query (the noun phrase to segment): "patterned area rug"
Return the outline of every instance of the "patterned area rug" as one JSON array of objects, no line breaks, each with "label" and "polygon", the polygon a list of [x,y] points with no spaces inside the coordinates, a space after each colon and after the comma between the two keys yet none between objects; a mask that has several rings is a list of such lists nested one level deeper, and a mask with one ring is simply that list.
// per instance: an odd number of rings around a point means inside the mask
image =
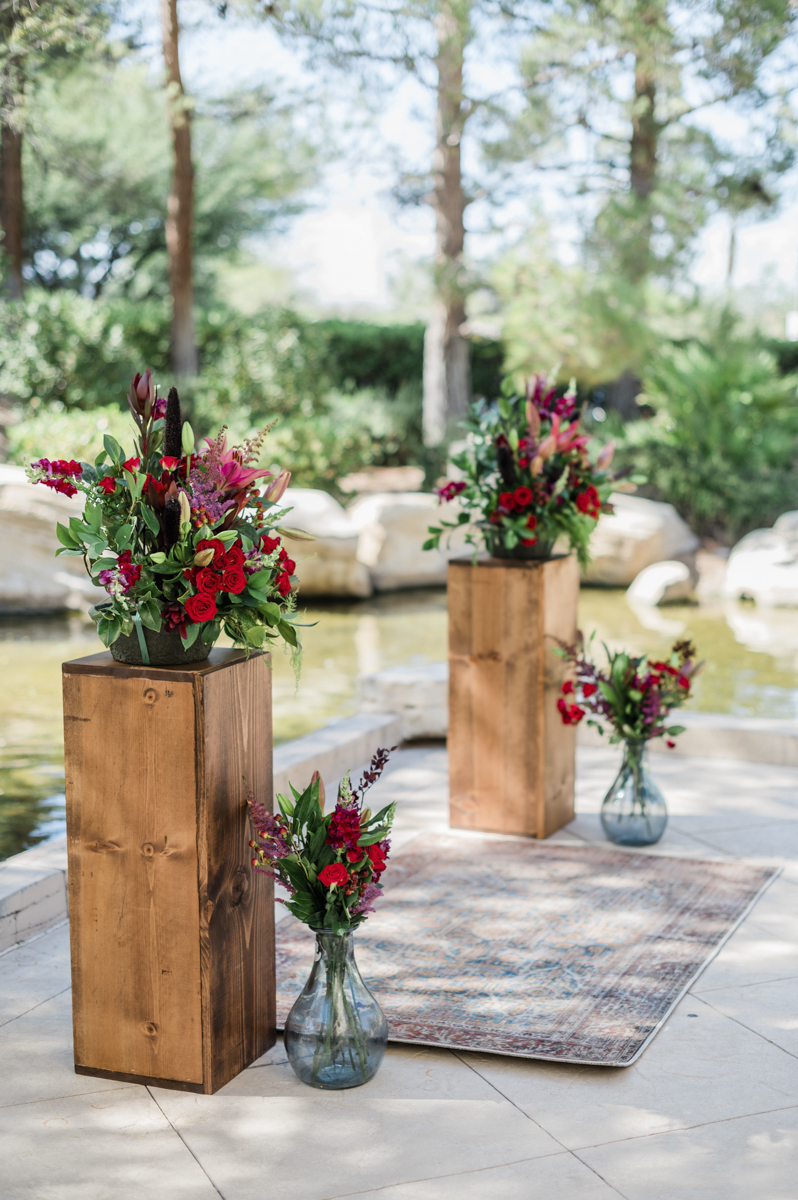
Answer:
[{"label": "patterned area rug", "polygon": [[[356,954],[361,973],[386,1012],[391,1040],[583,1064],[627,1066],[637,1058],[682,995],[779,871],[746,864],[629,853],[602,847],[576,847],[501,840],[447,838],[430,850],[418,839],[393,860],[384,877],[385,896],[356,935]],[[307,978],[313,958],[314,935],[292,917],[277,926],[278,1024],[280,1028]]]}]

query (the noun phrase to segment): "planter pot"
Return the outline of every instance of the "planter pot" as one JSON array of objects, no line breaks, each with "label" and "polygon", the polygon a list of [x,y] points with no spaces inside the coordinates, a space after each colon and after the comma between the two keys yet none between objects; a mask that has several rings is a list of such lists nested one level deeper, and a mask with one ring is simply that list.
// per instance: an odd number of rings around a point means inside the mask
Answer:
[{"label": "planter pot", "polygon": [[[206,660],[215,643],[209,644],[202,643],[199,636],[191,647],[186,648],[179,632],[162,630],[157,632],[142,625],[141,627],[149,659],[148,663],[144,663],[140,641],[136,631],[126,636],[120,636],[109,648],[114,660],[128,665],[168,667],[200,662]],[[106,604],[91,607],[89,614],[95,621]]]},{"label": "planter pot", "polygon": [[[213,646],[202,643],[199,636],[192,646],[186,649],[178,631],[162,631],[157,632],[142,626],[144,636],[149,656],[149,666],[179,666],[184,664],[200,662],[207,659]],[[144,665],[141,648],[136,632],[128,636],[120,636],[109,648],[113,658],[118,662],[130,665]]]},{"label": "planter pot", "polygon": [[574,818],[575,728],[562,723],[556,704],[568,665],[551,652],[557,638],[571,644],[576,638],[579,573],[575,556],[558,556],[534,561],[492,558],[473,563],[470,558],[450,562],[448,589],[449,631],[449,706],[450,820],[453,827],[544,838]]},{"label": "planter pot", "polygon": [[510,551],[505,547],[500,537],[492,538],[486,534],[486,545],[491,558],[527,561],[533,560],[537,561],[551,559],[554,541],[537,542],[530,546],[526,546],[520,543]]}]

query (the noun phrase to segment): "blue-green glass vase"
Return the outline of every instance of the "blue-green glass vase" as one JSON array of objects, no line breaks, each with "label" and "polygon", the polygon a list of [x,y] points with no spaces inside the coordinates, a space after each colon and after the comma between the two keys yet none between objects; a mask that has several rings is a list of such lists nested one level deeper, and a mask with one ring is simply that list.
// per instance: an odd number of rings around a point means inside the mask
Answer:
[{"label": "blue-green glass vase", "polygon": [[621,846],[643,846],[655,844],[662,836],[669,820],[665,800],[649,770],[647,741],[643,739],[628,739],[624,745],[624,756],[620,771],[603,800],[600,814],[602,827],[609,840]]},{"label": "blue-green glass vase", "polygon": [[322,1089],[344,1089],[362,1085],[376,1073],[385,1054],[388,1037],[387,1021],[380,1005],[364,983],[355,961],[352,930],[342,934],[316,930],[316,949],[314,963],[307,983],[291,1009],[285,1024],[284,1043],[289,1062],[299,1079],[310,1086]]}]

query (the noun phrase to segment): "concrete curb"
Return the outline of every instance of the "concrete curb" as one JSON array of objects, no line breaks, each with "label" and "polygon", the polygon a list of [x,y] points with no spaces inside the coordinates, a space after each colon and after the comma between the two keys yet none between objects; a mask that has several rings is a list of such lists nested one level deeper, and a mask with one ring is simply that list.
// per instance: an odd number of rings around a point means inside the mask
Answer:
[{"label": "concrete curb", "polygon": [[[63,835],[10,858],[0,863],[0,953],[35,936],[68,916],[67,871],[67,837]],[[290,795],[289,780],[300,790],[306,786],[315,770],[320,771],[329,795],[333,795],[338,782],[347,769],[359,770],[379,747],[397,745],[400,740],[400,720],[395,714],[362,714],[334,723],[311,734],[276,747],[274,751],[274,790]]]}]

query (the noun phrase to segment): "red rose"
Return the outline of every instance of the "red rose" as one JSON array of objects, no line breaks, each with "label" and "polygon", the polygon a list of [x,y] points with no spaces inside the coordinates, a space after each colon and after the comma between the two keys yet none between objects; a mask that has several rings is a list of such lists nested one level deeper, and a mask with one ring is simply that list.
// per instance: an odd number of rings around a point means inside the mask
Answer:
[{"label": "red rose", "polygon": [[164,456],[160,458],[160,464],[163,469],[167,471],[173,471],[178,464],[179,458],[172,456]]},{"label": "red rose", "polygon": [[245,561],[244,554],[240,544],[233,544],[226,553],[226,566],[231,568],[234,567],[242,567]]},{"label": "red rose", "polygon": [[282,573],[284,574],[279,575],[276,582],[277,589],[283,597],[287,596],[291,589],[291,582],[288,574]]},{"label": "red rose", "polygon": [[202,592],[186,600],[185,609],[188,616],[193,622],[202,623],[213,619],[217,614],[217,607],[215,599],[212,595]]},{"label": "red rose", "polygon": [[334,863],[325,867],[319,872],[318,877],[319,881],[325,886],[329,888],[333,886],[345,884],[348,880],[348,872],[345,866],[341,863]]},{"label": "red rose", "polygon": [[499,495],[499,502],[500,506],[511,511],[515,510],[517,506],[515,495],[512,493],[506,492]]},{"label": "red rose", "polygon": [[365,848],[368,857],[371,862],[374,869],[381,872],[385,869],[386,863],[386,852],[381,848],[379,844],[372,844]]},{"label": "red rose", "polygon": [[347,851],[347,858],[350,863],[355,864],[361,861],[364,856],[364,851],[362,847],[357,846]]},{"label": "red rose", "polygon": [[132,473],[133,472],[137,471],[140,464],[140,459],[137,457],[131,457],[123,463],[123,467]]},{"label": "red rose", "polygon": [[287,558],[283,561],[282,565],[284,572],[291,576],[295,572],[296,566],[295,561],[290,559],[291,558]]},{"label": "red rose", "polygon": [[582,690],[584,697],[588,698],[597,692],[597,685],[590,683],[586,683],[582,685]]},{"label": "red rose", "polygon": [[224,555],[225,551],[224,543],[219,539],[215,538],[213,539],[204,539],[199,542],[196,547],[196,552],[200,552],[207,549],[212,549],[214,552],[214,564],[218,566],[218,560],[219,556]]},{"label": "red rose", "polygon": [[238,594],[243,591],[246,586],[247,582],[243,569],[236,567],[229,568],[224,571],[222,578],[222,589],[228,593]]},{"label": "red rose", "polygon": [[575,704],[569,705],[561,696],[557,702],[558,711],[560,712],[563,724],[570,725],[576,725],[585,716],[585,710]]},{"label": "red rose", "polygon": [[689,689],[690,685],[689,679],[684,675],[679,675],[677,682],[680,687],[684,689]]},{"label": "red rose", "polygon": [[515,500],[519,507],[523,508],[529,505],[533,500],[533,494],[530,488],[525,486],[521,486],[516,489],[514,494]]},{"label": "red rose", "polygon": [[264,534],[261,540],[261,547],[264,554],[272,554],[281,544],[279,538],[272,538]]},{"label": "red rose", "polygon": [[113,494],[116,489],[116,479],[112,476],[107,476],[100,480],[99,487],[107,494]]},{"label": "red rose", "polygon": [[564,695],[566,694],[573,693],[574,689],[572,681],[566,680],[562,685],[561,691]]},{"label": "red rose", "polygon": [[214,595],[222,588],[222,576],[206,567],[199,570],[196,575],[196,585],[199,593]]}]

